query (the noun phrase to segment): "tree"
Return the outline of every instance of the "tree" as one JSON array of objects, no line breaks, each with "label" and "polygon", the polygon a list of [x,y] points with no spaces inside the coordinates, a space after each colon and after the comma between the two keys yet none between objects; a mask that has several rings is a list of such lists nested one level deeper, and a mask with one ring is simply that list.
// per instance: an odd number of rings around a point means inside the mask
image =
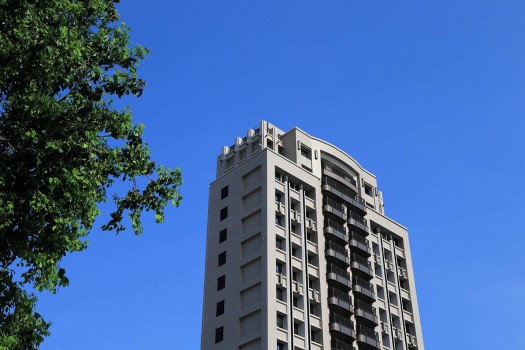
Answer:
[{"label": "tree", "polygon": [[[142,139],[143,125],[133,123],[129,108],[116,109],[111,99],[129,95],[140,96],[146,83],[137,76],[137,67],[148,51],[139,45],[131,46],[128,27],[116,23],[119,17],[116,7],[117,0],[0,0],[0,349],[36,349],[49,333],[49,325],[35,309],[38,291],[55,291],[69,283],[60,261],[66,254],[83,250],[87,245],[85,238],[93,227],[95,219],[100,213],[97,205],[112,196],[115,207],[102,229],[119,232],[125,229],[125,216],[129,216],[135,234],[142,233],[142,212],[153,211],[156,222],[163,222],[165,206],[172,202],[177,207],[181,199],[179,189],[182,181],[180,171],[157,165],[150,157],[148,147]],[[127,186],[120,196],[108,191],[117,180]]]}]

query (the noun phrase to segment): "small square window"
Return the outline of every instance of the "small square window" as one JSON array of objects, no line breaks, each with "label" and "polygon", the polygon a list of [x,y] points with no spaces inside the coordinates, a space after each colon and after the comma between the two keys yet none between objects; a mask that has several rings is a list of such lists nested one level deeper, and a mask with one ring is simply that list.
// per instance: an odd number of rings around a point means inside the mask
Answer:
[{"label": "small square window", "polygon": [[284,329],[285,327],[285,316],[281,314],[277,314],[277,327]]},{"label": "small square window", "polygon": [[220,219],[221,221],[225,220],[228,216],[228,207],[225,207],[221,209],[220,214]]},{"label": "small square window", "polygon": [[364,186],[364,190],[366,195],[367,194],[369,196],[373,196],[373,187],[370,185],[365,183]]},{"label": "small square window", "polygon": [[223,341],[224,331],[224,327],[222,326],[215,330],[215,343],[219,343],[219,342]]},{"label": "small square window", "polygon": [[282,217],[278,215],[276,215],[275,219],[275,223],[280,226],[282,226],[282,221],[283,223]]},{"label": "small square window", "polygon": [[276,248],[280,249],[281,250],[285,250],[284,247],[284,240],[282,238],[278,237],[276,237]]},{"label": "small square window", "polygon": [[229,191],[229,190],[228,186],[226,186],[221,189],[221,199],[223,199],[227,197],[228,197]]},{"label": "small square window", "polygon": [[285,301],[285,297],[284,290],[281,288],[277,287],[276,290],[276,299],[277,299],[281,301]]},{"label": "small square window", "polygon": [[221,301],[219,301],[216,305],[216,316],[220,316],[220,315],[224,314],[224,309],[225,301],[223,300]]},{"label": "small square window", "polygon": [[282,262],[278,261],[276,263],[276,273],[283,273],[283,269],[284,265]]},{"label": "small square window", "polygon": [[226,228],[222,230],[221,230],[219,234],[219,243],[221,243],[227,240],[227,228]]},{"label": "small square window", "polygon": [[226,262],[226,251],[225,251],[221,253],[220,253],[218,257],[218,266],[221,266],[225,264]]},{"label": "small square window", "polygon": [[223,275],[219,277],[217,281],[217,291],[219,291],[225,288],[225,275]]}]

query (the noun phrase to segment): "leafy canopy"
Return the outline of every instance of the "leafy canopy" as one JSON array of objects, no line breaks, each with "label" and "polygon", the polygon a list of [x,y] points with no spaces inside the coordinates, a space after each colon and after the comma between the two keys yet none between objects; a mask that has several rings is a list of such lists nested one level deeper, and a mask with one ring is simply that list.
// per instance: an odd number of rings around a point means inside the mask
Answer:
[{"label": "leafy canopy", "polygon": [[67,253],[84,250],[87,244],[85,239],[100,212],[96,205],[107,200],[109,189],[115,181],[123,181],[127,188],[122,195],[112,195],[116,207],[102,228],[119,232],[125,229],[123,219],[128,214],[135,234],[142,233],[141,213],[153,210],[157,222],[163,221],[165,207],[169,202],[179,205],[181,177],[179,169],[164,168],[151,160],[148,148],[142,139],[143,126],[132,122],[130,110],[114,108],[111,99],[128,95],[140,96],[146,83],[137,76],[138,63],[149,53],[144,47],[130,45],[128,27],[115,23],[119,18],[115,0],[0,0],[0,349],[36,349],[49,333],[49,324],[35,311],[36,295],[32,290],[56,292],[57,288],[69,284],[60,262]]}]

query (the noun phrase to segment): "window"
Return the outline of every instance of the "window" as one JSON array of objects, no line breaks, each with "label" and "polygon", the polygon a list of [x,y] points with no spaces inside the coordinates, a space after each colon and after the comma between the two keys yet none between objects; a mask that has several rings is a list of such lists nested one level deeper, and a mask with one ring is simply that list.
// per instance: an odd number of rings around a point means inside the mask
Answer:
[{"label": "window", "polygon": [[305,147],[301,147],[301,155],[309,159],[311,159],[311,150]]},{"label": "window", "polygon": [[276,350],[285,350],[286,348],[285,349],[285,344],[283,342],[277,341],[277,345]]},{"label": "window", "polygon": [[276,273],[283,273],[283,268],[284,264],[282,262],[278,261],[276,263]]},{"label": "window", "polygon": [[281,203],[282,201],[282,195],[280,193],[276,193],[275,196],[275,201]]},{"label": "window", "polygon": [[267,147],[273,150],[273,141],[269,140],[267,140]]},{"label": "window", "polygon": [[291,202],[293,203],[290,203],[290,209],[295,211],[296,210],[295,203]]},{"label": "window", "polygon": [[217,291],[219,291],[225,288],[225,275],[223,275],[219,277],[217,281]]},{"label": "window", "polygon": [[221,230],[219,234],[219,243],[221,243],[227,240],[227,228],[226,228],[222,230]]},{"label": "window", "polygon": [[281,250],[285,250],[284,247],[284,240],[282,238],[278,237],[276,237],[276,248],[280,249]]},{"label": "window", "polygon": [[311,339],[313,342],[320,343],[320,332],[318,330],[312,329],[311,330]]},{"label": "window", "polygon": [[228,216],[228,207],[225,207],[221,209],[220,214],[220,219],[221,221],[225,220]]},{"label": "window", "polygon": [[219,342],[223,341],[224,329],[223,325],[215,330],[215,343],[219,343]]},{"label": "window", "polygon": [[282,174],[278,172],[275,172],[275,179],[280,182],[282,182]]},{"label": "window", "polygon": [[293,331],[295,335],[300,335],[300,324],[298,322],[294,322],[293,327]]},{"label": "window", "polygon": [[283,289],[279,287],[277,287],[276,290],[276,299],[277,299],[281,301],[285,301],[285,294]]},{"label": "window", "polygon": [[225,301],[223,300],[221,301],[219,301],[216,305],[216,316],[220,316],[220,315],[224,314],[224,307]]},{"label": "window", "polygon": [[285,327],[285,316],[281,314],[277,314],[277,320],[276,318],[277,327],[284,329]]},{"label": "window", "polygon": [[293,306],[297,308],[299,308],[299,301],[298,297],[295,297],[294,295],[293,300]]},{"label": "window", "polygon": [[229,190],[228,186],[226,186],[221,189],[221,199],[223,199],[229,196],[228,195]]},{"label": "window", "polygon": [[280,226],[284,226],[282,224],[282,220],[283,221],[281,216],[277,215],[276,215],[275,219],[275,223]]},{"label": "window", "polygon": [[366,183],[364,184],[364,188],[365,194],[367,194],[369,196],[373,196],[373,187],[370,185]]},{"label": "window", "polygon": [[293,224],[291,226],[291,232],[293,233],[297,233],[297,225]]},{"label": "window", "polygon": [[221,266],[225,264],[226,262],[226,251],[225,251],[221,253],[220,253],[218,257],[218,266]]},{"label": "window", "polygon": [[292,248],[292,256],[299,258],[300,258],[299,253],[299,248],[294,246]]}]

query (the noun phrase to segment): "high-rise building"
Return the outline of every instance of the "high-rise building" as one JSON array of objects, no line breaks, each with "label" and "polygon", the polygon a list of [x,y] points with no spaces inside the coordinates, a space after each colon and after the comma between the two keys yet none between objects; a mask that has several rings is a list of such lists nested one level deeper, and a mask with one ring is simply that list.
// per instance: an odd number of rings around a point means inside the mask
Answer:
[{"label": "high-rise building", "polygon": [[303,350],[424,349],[407,230],[384,214],[383,198],[374,176],[342,150],[297,128],[285,132],[263,120],[256,129],[250,129],[244,138],[238,137],[232,147],[224,147],[217,160],[216,180],[210,186],[201,350],[207,350]]}]

